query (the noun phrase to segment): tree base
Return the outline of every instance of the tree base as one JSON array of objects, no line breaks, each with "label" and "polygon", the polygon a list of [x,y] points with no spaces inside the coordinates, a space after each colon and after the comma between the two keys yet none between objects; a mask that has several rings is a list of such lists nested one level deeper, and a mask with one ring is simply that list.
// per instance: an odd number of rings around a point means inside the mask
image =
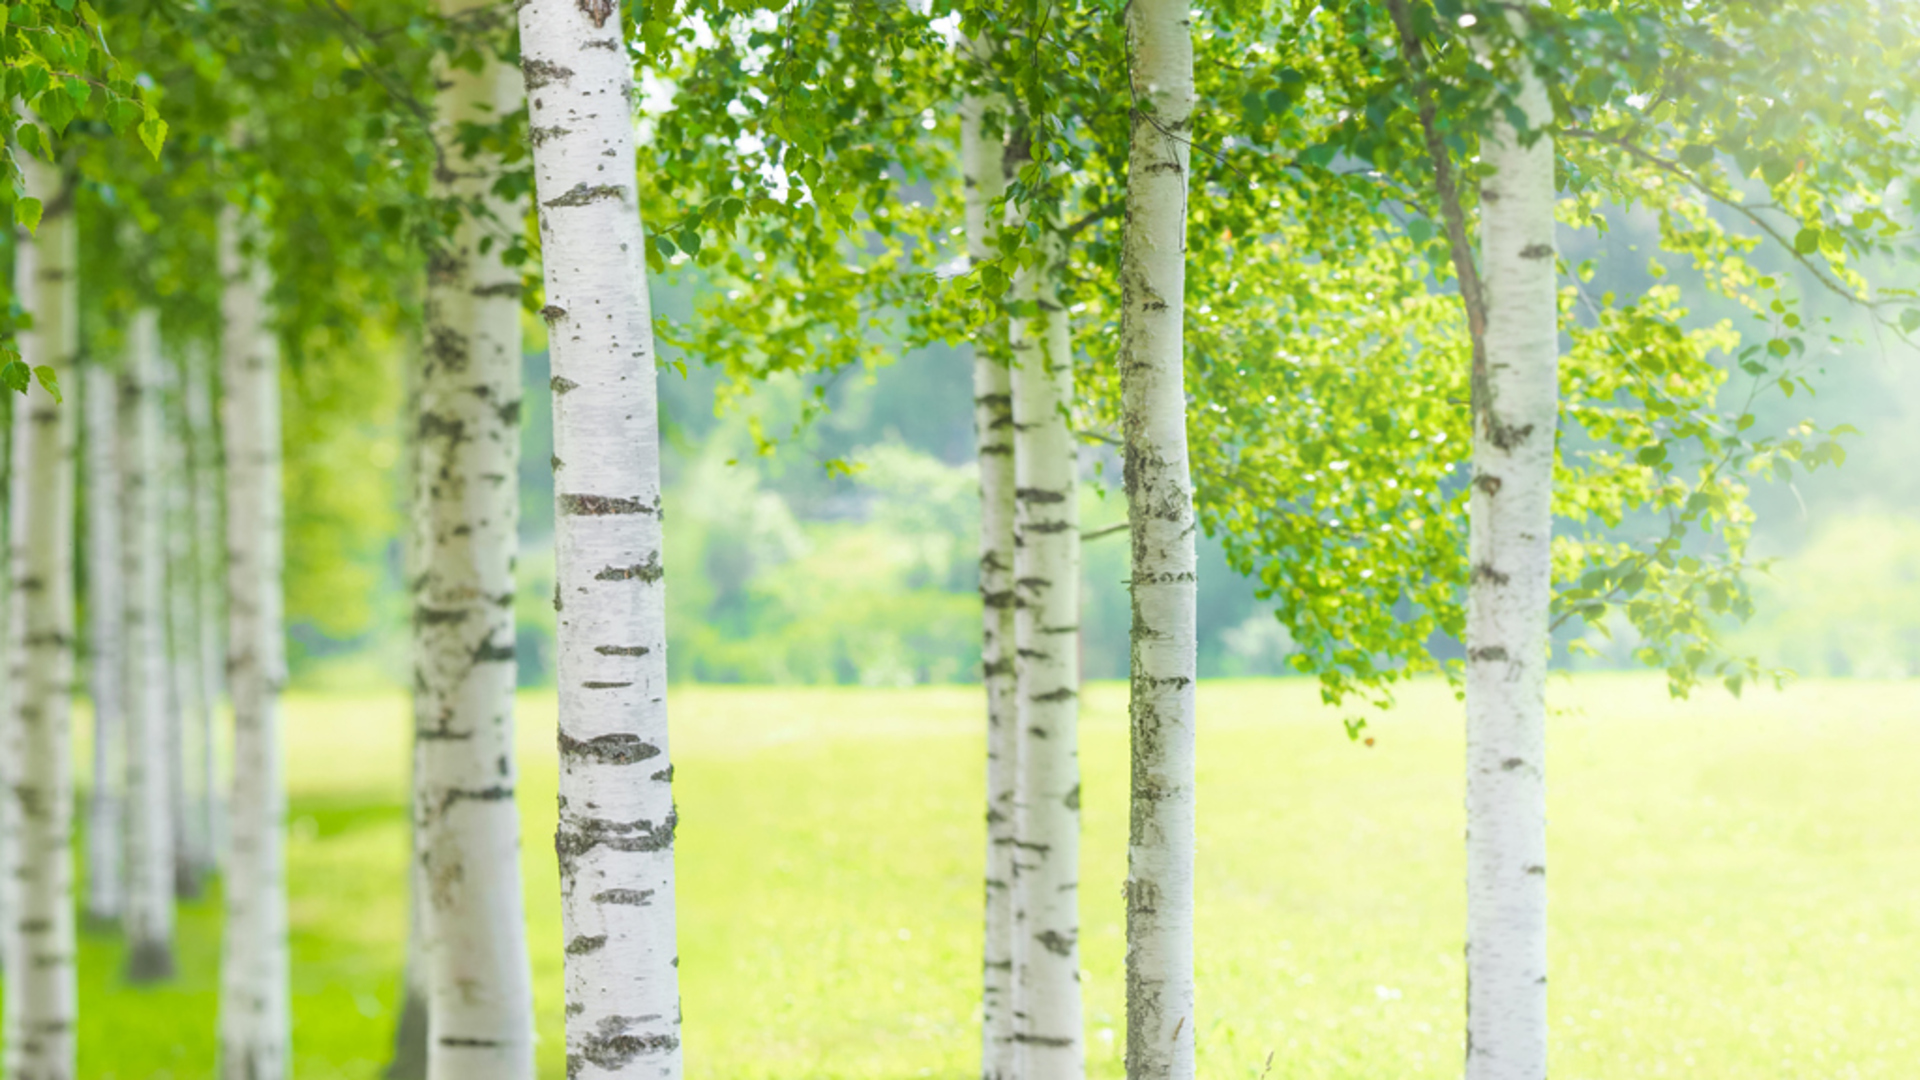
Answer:
[{"label": "tree base", "polygon": [[179,900],[197,900],[202,894],[202,876],[197,866],[185,862],[176,866],[174,877],[174,897]]},{"label": "tree base", "polygon": [[165,981],[174,977],[176,970],[173,952],[169,944],[154,942],[142,942],[134,945],[130,953],[127,970],[127,980],[131,983],[141,984]]},{"label": "tree base", "polygon": [[427,1074],[428,1038],[427,1002],[410,985],[406,991],[396,1030],[392,1061],[382,1075],[384,1080],[424,1080]]}]

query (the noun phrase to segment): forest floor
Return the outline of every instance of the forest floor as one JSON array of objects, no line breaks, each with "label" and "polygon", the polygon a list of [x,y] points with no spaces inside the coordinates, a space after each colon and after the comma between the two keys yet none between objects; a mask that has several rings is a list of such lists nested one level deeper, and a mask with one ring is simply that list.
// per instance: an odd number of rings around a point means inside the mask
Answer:
[{"label": "forest floor", "polygon": [[[1597,676],[1555,680],[1550,753],[1554,1073],[1561,1078],[1910,1078],[1920,1054],[1920,906],[1920,683],[1812,682],[1735,701],[1716,689],[1675,705],[1657,677]],[[679,890],[687,1074],[702,1080],[975,1077],[983,750],[976,687],[887,690],[701,687],[677,692],[672,702],[680,817]],[[1442,685],[1420,684],[1368,728],[1375,746],[1352,744],[1307,681],[1203,683],[1198,908],[1201,1076],[1212,1079],[1453,1078],[1461,1060],[1461,710]],[[299,1080],[373,1080],[388,1056],[405,935],[407,715],[400,697],[291,696],[287,712],[296,1069]],[[91,934],[82,942],[83,1080],[210,1077],[216,1007],[218,900],[212,895],[181,909],[179,981],[155,990],[125,987],[118,944]],[[1086,694],[1082,937],[1090,1075],[1121,1077],[1126,765],[1125,686],[1095,683]],[[554,855],[554,700],[550,692],[521,698],[525,868],[544,1077],[562,1077],[560,947]]]}]

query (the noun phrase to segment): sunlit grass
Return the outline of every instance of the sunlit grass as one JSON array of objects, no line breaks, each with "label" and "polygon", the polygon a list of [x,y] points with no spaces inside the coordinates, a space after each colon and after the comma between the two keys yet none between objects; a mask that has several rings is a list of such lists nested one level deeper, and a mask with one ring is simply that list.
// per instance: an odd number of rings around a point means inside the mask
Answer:
[{"label": "sunlit grass", "polygon": [[[1736,703],[1720,694],[1673,706],[1657,679],[1596,676],[1556,683],[1551,752],[1554,1024],[1556,1077],[1911,1078],[1919,1010],[1920,787],[1911,778],[1920,754],[1920,684],[1814,683]],[[977,690],[890,691],[699,688],[675,696],[683,991],[689,1075],[702,1079],[975,1076],[981,764]],[[1202,1074],[1209,1078],[1450,1078],[1460,1070],[1461,749],[1459,708],[1441,686],[1419,686],[1396,714],[1374,721],[1375,747],[1352,745],[1306,683],[1203,685],[1199,930]],[[406,713],[400,698],[292,697],[288,707],[297,1071],[301,1080],[374,1077],[386,1058],[404,947]],[[83,941],[83,1077],[209,1077],[211,1071],[218,941],[217,898],[182,908],[180,982],[160,990],[121,986],[119,948],[109,937]],[[1091,1074],[1120,1077],[1125,760],[1124,686],[1096,685],[1087,692],[1083,939]],[[521,702],[525,862],[545,1077],[562,1076],[551,695]]]}]

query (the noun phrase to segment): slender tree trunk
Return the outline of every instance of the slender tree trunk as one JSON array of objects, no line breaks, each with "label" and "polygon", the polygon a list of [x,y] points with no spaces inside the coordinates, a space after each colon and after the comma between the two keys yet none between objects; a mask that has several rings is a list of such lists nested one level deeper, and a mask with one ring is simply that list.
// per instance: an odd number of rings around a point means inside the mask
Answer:
[{"label": "slender tree trunk", "polygon": [[[1474,475],[1470,497],[1467,701],[1468,1080],[1543,1080],[1547,1072],[1545,725],[1544,689],[1549,645],[1551,494],[1557,408],[1557,332],[1553,145],[1547,135],[1524,147],[1506,118],[1497,114],[1481,150],[1489,173],[1481,184],[1481,239],[1486,323],[1484,372],[1475,372]],[[1545,87],[1528,72],[1517,101],[1531,124],[1546,125],[1552,118]]]},{"label": "slender tree trunk", "polygon": [[[0,530],[5,565],[0,574],[0,982],[6,978],[14,914],[17,908],[17,803],[5,794],[14,790],[21,748],[14,711],[16,668],[12,618],[13,529],[14,443],[16,425],[25,421],[28,408],[24,399],[0,395],[0,423],[4,423],[4,437],[0,442]],[[0,1057],[0,1079],[13,1077],[14,1045],[5,1041],[15,1030],[13,1017],[18,995],[0,994]]]},{"label": "slender tree trunk", "polygon": [[178,898],[198,896],[206,858],[199,848],[201,834],[190,791],[189,775],[197,755],[190,753],[196,718],[204,712],[198,620],[199,599],[198,564],[190,489],[194,483],[184,412],[183,382],[179,365],[162,358],[161,438],[164,448],[167,653],[171,699],[167,714],[170,818],[173,831],[174,891]]},{"label": "slender tree trunk", "polygon": [[[434,1080],[530,1080],[534,1073],[532,1002],[521,885],[514,757],[515,630],[514,611],[521,350],[518,273],[501,263],[502,244],[483,245],[486,233],[515,228],[523,210],[490,194],[500,163],[490,156],[450,156],[433,177],[437,195],[474,200],[492,220],[464,215],[455,233],[429,255],[425,351],[420,371],[413,515],[418,563],[413,583],[417,706],[415,826],[424,897],[421,913],[429,997],[428,1076]],[[451,68],[442,73],[436,103],[439,123],[450,135],[460,122],[489,122],[520,107],[520,72],[489,58],[477,72]],[[465,0],[447,0],[441,10],[449,16],[488,10]]]},{"label": "slender tree trunk", "polygon": [[224,431],[227,469],[228,677],[234,716],[232,792],[229,799],[230,843],[225,881],[226,935],[221,974],[220,1071],[221,1080],[281,1080],[289,1074],[288,972],[284,853],[285,805],[279,731],[279,694],[286,678],[282,605],[282,507],[279,363],[277,344],[266,322],[267,273],[262,258],[243,256],[237,212],[229,210],[222,222]]},{"label": "slender tree trunk", "polygon": [[[411,694],[410,726],[411,742],[409,785],[409,862],[407,904],[407,939],[401,986],[402,997],[395,1027],[393,1052],[383,1080],[425,1080],[428,1066],[428,983],[423,908],[426,901],[426,886],[422,870],[419,819],[421,800],[421,747],[418,735],[425,725],[428,696],[416,677]],[[417,421],[403,442],[402,471],[409,479],[406,497],[406,518],[413,523],[422,513],[415,487],[419,474],[421,435]],[[416,417],[420,413],[422,349],[414,349],[403,366],[404,415]],[[420,573],[422,529],[410,526],[403,545],[403,578],[411,588]],[[414,662],[420,664],[418,641],[414,641]]]},{"label": "slender tree trunk", "polygon": [[[1016,949],[1013,884],[1018,766],[1018,704],[1014,657],[1014,453],[1011,370],[989,335],[975,345],[973,360],[974,410],[981,491],[980,590],[983,607],[982,672],[987,701],[987,830],[983,972],[982,1080],[1014,1080],[1018,1050],[1014,1040],[1013,989]],[[962,103],[961,142],[968,254],[975,267],[993,257],[990,210],[1003,194],[1003,139],[983,127],[989,107],[987,98],[973,94]],[[978,38],[966,45],[984,62],[992,46]]]},{"label": "slender tree trunk", "polygon": [[1037,305],[1037,316],[1011,319],[1016,537],[1014,564],[1018,746],[1017,849],[1014,878],[1019,933],[1015,1020],[1019,1075],[1027,1080],[1075,1080],[1085,1073],[1077,935],[1080,792],[1077,745],[1080,540],[1077,507],[1077,453],[1067,414],[1074,397],[1069,321],[1057,294],[1057,273],[1064,256],[1060,240],[1049,226],[1040,245],[1044,263],[1016,274],[1015,299]]},{"label": "slender tree trunk", "polygon": [[86,505],[88,532],[86,543],[91,696],[94,716],[92,782],[88,803],[85,854],[87,862],[86,916],[99,927],[117,923],[121,914],[125,753],[122,680],[125,643],[120,509],[122,498],[117,449],[119,422],[115,373],[96,359],[83,364],[83,407],[87,472]]},{"label": "slender tree trunk", "polygon": [[[11,536],[14,603],[9,633],[14,692],[10,756],[19,764],[8,793],[16,888],[5,941],[7,1080],[71,1080],[75,1075],[77,1005],[73,882],[70,702],[73,681],[74,607],[72,548],[76,407],[56,404],[36,383],[15,407]],[[21,354],[28,364],[53,366],[63,387],[74,387],[79,334],[75,219],[71,185],[54,167],[22,153],[27,193],[42,200],[45,210],[36,235],[17,238],[15,285],[35,327],[18,335]]]},{"label": "slender tree trunk", "polygon": [[1185,421],[1183,329],[1189,140],[1195,92],[1189,5],[1182,0],[1136,0],[1126,14],[1135,107],[1131,117],[1127,217],[1121,268],[1123,295],[1121,357],[1126,488],[1131,526],[1131,797],[1127,895],[1127,1066],[1130,1080],[1185,1080],[1194,1076],[1196,1023],[1193,972],[1193,869],[1195,833],[1196,530]]},{"label": "slender tree trunk", "polygon": [[184,411],[193,479],[190,489],[195,555],[197,644],[192,645],[197,658],[200,711],[185,718],[194,735],[190,745],[194,759],[191,813],[194,817],[195,855],[200,861],[197,873],[202,879],[216,872],[219,859],[218,809],[220,787],[215,764],[216,743],[214,722],[225,659],[221,645],[222,541],[219,506],[223,472],[217,432],[212,417],[209,356],[197,348],[185,354]]},{"label": "slender tree trunk", "polygon": [[631,65],[623,43],[617,6],[601,0],[528,0],[519,10],[545,271],[546,317],[550,328],[555,455],[560,775],[557,835],[565,944],[568,1063],[572,1080],[609,1076],[678,1078],[681,1074],[673,849],[675,825],[666,711],[665,619],[655,358],[636,182]]},{"label": "slender tree trunk", "polygon": [[124,685],[127,732],[127,819],[125,928],[129,944],[128,978],[137,983],[171,978],[173,972],[173,829],[170,779],[169,700],[163,533],[164,479],[161,457],[158,316],[150,307],[135,313],[121,379],[121,468],[125,495],[121,521],[127,643]]}]

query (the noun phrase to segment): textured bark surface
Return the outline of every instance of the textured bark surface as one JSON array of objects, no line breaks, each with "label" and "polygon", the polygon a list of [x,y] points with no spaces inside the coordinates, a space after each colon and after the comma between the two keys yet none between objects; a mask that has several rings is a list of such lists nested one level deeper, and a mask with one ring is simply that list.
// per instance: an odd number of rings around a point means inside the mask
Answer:
[{"label": "textured bark surface", "polygon": [[664,593],[655,360],[636,185],[631,68],[612,4],[532,0],[519,9],[545,275],[553,392],[560,776],[557,835],[564,933],[568,1071],[577,1080],[609,1076],[677,1078],[681,1073],[674,896],[672,767],[667,743]]},{"label": "textured bark surface", "polygon": [[[5,1018],[6,1076],[22,1080],[71,1080],[75,1074],[77,1004],[73,880],[70,716],[75,636],[73,570],[74,450],[79,408],[58,404],[36,384],[14,404],[10,538],[14,603],[8,632],[14,704],[7,739],[18,769],[7,792],[15,890],[5,935]],[[16,237],[15,281],[23,306],[35,323],[18,338],[22,357],[30,366],[51,365],[63,386],[73,387],[79,338],[75,223],[71,188],[54,168],[24,153],[19,156],[28,194],[42,200],[45,210],[37,234]]]},{"label": "textured bark surface", "polygon": [[1183,352],[1186,204],[1194,78],[1189,6],[1178,0],[1135,0],[1126,13],[1135,107],[1131,117],[1127,217],[1121,264],[1123,299],[1121,351],[1126,490],[1130,517],[1132,611],[1130,696],[1131,776],[1127,906],[1127,1067],[1130,1080],[1183,1080],[1194,1075],[1196,1025],[1193,972],[1193,918],[1195,681],[1197,674],[1195,522],[1186,433]]},{"label": "textured bark surface", "polygon": [[282,584],[282,505],[279,364],[277,344],[265,320],[266,270],[259,258],[243,256],[237,212],[226,213],[221,234],[223,395],[221,414],[226,454],[227,512],[228,685],[233,711],[233,775],[229,806],[229,847],[224,886],[226,921],[221,973],[220,1080],[281,1080],[290,1073],[290,1033],[284,851],[285,805],[279,731],[279,697],[285,678]]},{"label": "textured bark surface", "polygon": [[169,675],[165,595],[166,559],[163,537],[164,477],[160,431],[159,336],[157,311],[143,308],[132,319],[120,381],[120,462],[123,485],[122,540],[126,635],[124,712],[128,745],[125,931],[129,947],[127,974],[132,982],[149,982],[173,976],[173,844]]},{"label": "textured bark surface", "polygon": [[[1557,414],[1557,339],[1553,147],[1549,137],[1523,147],[1505,118],[1494,121],[1481,150],[1490,174],[1481,185],[1481,245],[1486,311],[1486,398],[1475,415],[1469,537],[1470,578],[1466,635],[1467,771],[1468,1009],[1467,1080],[1544,1080],[1547,1068],[1545,729],[1544,689],[1548,654],[1552,470]],[[1549,123],[1552,115],[1544,86],[1529,74],[1517,100],[1532,125]]]},{"label": "textured bark surface", "polygon": [[1077,507],[1077,454],[1068,414],[1074,396],[1069,320],[1059,301],[1056,276],[1064,248],[1050,227],[1042,243],[1043,265],[1016,274],[1015,298],[1037,305],[1036,317],[1010,319],[1015,457],[1015,635],[1019,745],[1015,875],[1018,945],[1015,1036],[1019,1049],[1018,1075],[1028,1080],[1073,1080],[1085,1074],[1078,950],[1078,894],[1080,795],[1077,743],[1080,538]]},{"label": "textured bark surface", "polygon": [[[463,157],[452,151],[434,172],[434,194],[479,202],[488,218],[465,215],[455,233],[429,253],[425,350],[418,370],[413,517],[416,757],[415,838],[428,1003],[428,1076],[437,1080],[530,1080],[534,1073],[532,1000],[521,885],[514,749],[515,625],[513,616],[521,365],[519,275],[500,261],[501,243],[482,248],[483,236],[514,227],[524,210],[489,194],[500,165],[492,156]],[[488,123],[519,108],[519,72],[489,57],[478,71],[442,70],[435,104],[445,146],[461,122]],[[442,14],[456,18],[505,9],[442,2]]]},{"label": "textured bark surface", "polygon": [[201,861],[196,871],[203,879],[216,871],[219,862],[220,840],[217,822],[221,787],[216,771],[214,717],[221,689],[225,659],[222,647],[223,548],[220,509],[224,470],[211,405],[210,356],[197,348],[185,354],[183,405],[193,480],[190,486],[196,565],[198,675],[201,711],[184,719],[191,730],[190,811],[193,815],[194,855]]},{"label": "textured bark surface", "polygon": [[[982,1080],[1014,1080],[1017,1055],[1012,1010],[1016,944],[1013,889],[1018,761],[1018,707],[1014,657],[1014,454],[1011,370],[996,342],[979,342],[973,350],[974,414],[981,494],[980,589],[983,609],[982,670],[987,707],[987,839],[984,906]],[[1004,191],[1002,138],[984,127],[989,101],[972,95],[962,102],[961,143],[968,254],[975,267],[993,256],[989,213]],[[977,39],[965,45],[983,58],[991,46]]]},{"label": "textured bark surface", "polygon": [[123,837],[122,830],[125,775],[125,737],[123,725],[124,607],[120,526],[121,485],[117,456],[119,426],[117,384],[113,371],[96,361],[83,364],[82,406],[85,431],[86,496],[89,669],[89,685],[94,721],[91,785],[87,804],[85,913],[90,922],[102,926],[117,922],[121,914]]},{"label": "textured bark surface", "polygon": [[205,856],[197,849],[200,842],[190,775],[198,757],[192,744],[197,730],[195,720],[203,711],[203,690],[200,682],[198,564],[190,487],[194,484],[183,405],[183,382],[179,365],[164,357],[160,365],[162,389],[161,429],[164,457],[167,660],[171,696],[167,713],[168,771],[174,890],[181,899],[199,895]]}]

